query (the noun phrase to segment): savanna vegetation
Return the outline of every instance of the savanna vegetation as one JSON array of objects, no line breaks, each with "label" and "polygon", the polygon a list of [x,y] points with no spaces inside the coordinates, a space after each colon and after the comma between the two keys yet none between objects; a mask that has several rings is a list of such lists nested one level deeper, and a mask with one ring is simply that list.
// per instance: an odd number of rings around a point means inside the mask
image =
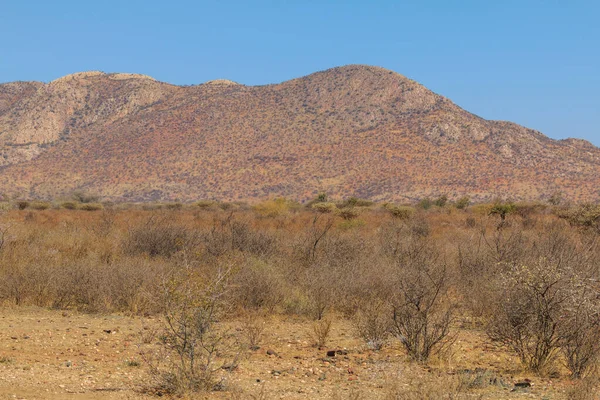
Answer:
[{"label": "savanna vegetation", "polygon": [[[592,398],[598,389],[600,338],[600,206],[497,202],[490,204],[471,204],[466,196],[454,204],[444,196],[413,204],[378,204],[354,198],[335,202],[323,194],[305,206],[280,198],[253,205],[204,201],[192,204],[101,204],[96,197],[83,196],[59,204],[21,201],[4,203],[0,221],[0,300],[7,306],[32,306],[89,313],[155,317],[159,323],[139,336],[139,363],[149,372],[144,391],[157,394],[187,395],[219,390],[241,398],[268,398],[268,392],[239,394],[222,377],[223,370],[233,375],[248,353],[259,351],[270,320],[292,318],[310,327],[310,341],[317,348],[342,352],[331,339],[332,324],[349,324],[358,350],[383,354],[391,348],[405,356],[398,370],[411,366],[434,371],[429,377],[403,386],[391,378],[377,398],[398,399],[437,398],[486,398],[486,388],[495,387],[502,393],[528,386],[529,382],[516,382],[510,377],[521,374],[569,383],[557,398]],[[502,364],[488,365],[445,362],[464,349],[474,335],[508,356]],[[348,395],[352,398],[371,398],[359,390]]]}]

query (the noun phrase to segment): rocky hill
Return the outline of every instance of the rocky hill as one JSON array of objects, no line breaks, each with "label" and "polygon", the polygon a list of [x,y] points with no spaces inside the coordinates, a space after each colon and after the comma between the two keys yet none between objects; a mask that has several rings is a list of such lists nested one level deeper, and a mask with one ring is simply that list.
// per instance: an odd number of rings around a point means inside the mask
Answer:
[{"label": "rocky hill", "polygon": [[487,199],[498,196],[519,199],[539,199],[559,191],[575,202],[599,199],[600,175],[600,149],[580,139],[552,140],[538,132],[507,122],[490,121],[479,118],[404,76],[382,68],[355,65],[336,68],[279,84],[250,87],[226,80],[211,81],[201,85],[181,87],[163,83],[143,75],[90,72],[70,75],[49,83],[23,82],[0,84],[0,193],[26,198],[58,198],[79,190],[100,194],[104,199],[134,201],[181,199],[258,200],[278,195],[305,201],[321,191],[340,197],[354,196],[379,200],[403,201],[442,194]]}]

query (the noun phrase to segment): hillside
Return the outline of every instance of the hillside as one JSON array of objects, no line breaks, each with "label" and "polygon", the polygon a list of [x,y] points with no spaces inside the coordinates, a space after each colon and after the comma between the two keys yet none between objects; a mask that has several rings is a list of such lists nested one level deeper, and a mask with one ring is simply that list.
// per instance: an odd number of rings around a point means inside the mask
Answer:
[{"label": "hillside", "polygon": [[600,186],[600,149],[582,140],[552,140],[538,132],[511,123],[483,120],[404,76],[382,68],[354,65],[336,68],[278,84],[252,87],[221,79],[190,87],[173,86],[142,75],[93,72],[74,74],[49,83],[21,82],[0,84],[0,191],[6,195],[33,198],[56,198],[80,190],[97,193],[107,199],[136,201],[178,199],[256,200],[279,195],[306,201],[321,190],[338,197],[356,196],[376,200],[409,200],[446,193],[451,197],[467,194],[478,200],[499,196],[520,199],[539,199],[558,191],[575,201],[597,200]]}]

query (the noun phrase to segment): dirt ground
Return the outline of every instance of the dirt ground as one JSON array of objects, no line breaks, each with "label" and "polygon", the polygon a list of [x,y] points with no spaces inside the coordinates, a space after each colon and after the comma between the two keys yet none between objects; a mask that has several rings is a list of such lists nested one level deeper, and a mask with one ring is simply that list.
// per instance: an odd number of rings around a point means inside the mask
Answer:
[{"label": "dirt ground", "polygon": [[[451,389],[458,375],[468,373],[478,368],[489,370],[494,379],[465,392],[466,398],[507,399],[517,398],[568,399],[567,392],[573,384],[564,375],[556,379],[536,377],[521,371],[517,360],[501,349],[491,345],[479,330],[461,329],[451,352],[425,367],[410,363],[401,348],[395,343],[378,352],[370,350],[356,338],[352,326],[348,321],[334,320],[327,348],[318,349],[313,346],[311,321],[277,316],[267,319],[259,350],[245,352],[236,370],[220,372],[226,390],[197,396],[201,398],[228,399],[380,399],[394,392],[410,393],[401,398],[435,398],[435,390]],[[127,399],[156,398],[142,391],[148,384],[148,374],[139,354],[140,334],[144,326],[156,326],[157,319],[111,315],[92,315],[27,307],[0,308],[0,399]],[[531,379],[531,388],[516,389],[514,383]],[[231,332],[243,334],[242,324],[230,322]],[[338,350],[335,356],[327,356],[327,350]]]}]

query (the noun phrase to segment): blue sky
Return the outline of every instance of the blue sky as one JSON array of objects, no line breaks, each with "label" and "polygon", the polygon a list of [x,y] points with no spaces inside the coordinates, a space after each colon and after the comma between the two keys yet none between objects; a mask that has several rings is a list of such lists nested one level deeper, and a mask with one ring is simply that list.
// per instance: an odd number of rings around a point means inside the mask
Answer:
[{"label": "blue sky", "polygon": [[313,0],[298,1],[106,0],[100,1],[44,0],[0,0],[0,82],[19,80],[48,81],[70,73],[88,70],[144,73],[160,80],[178,84],[194,84],[221,77],[252,85],[279,82],[336,66],[355,63],[381,66],[408,76],[470,111],[489,119],[509,120],[539,130],[553,138],[580,137],[600,146],[600,2],[596,0],[514,0],[492,1],[483,0],[343,1]]}]

